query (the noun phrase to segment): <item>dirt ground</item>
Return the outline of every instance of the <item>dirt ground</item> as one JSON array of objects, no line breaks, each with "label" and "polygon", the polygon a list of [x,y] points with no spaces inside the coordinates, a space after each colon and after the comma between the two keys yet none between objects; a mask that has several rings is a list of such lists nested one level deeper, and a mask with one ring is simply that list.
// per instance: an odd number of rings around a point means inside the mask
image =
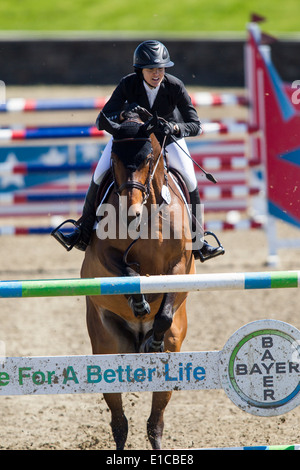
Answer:
[{"label": "dirt ground", "polygon": [[[92,395],[49,395],[45,396],[32,396],[0,397],[0,449],[31,450],[41,449],[74,450],[86,449],[101,450],[115,449],[109,425],[110,414],[102,396]],[[299,412],[297,408],[282,416],[270,418],[255,417],[237,408],[229,399],[223,390],[206,391],[174,392],[165,414],[164,449],[194,448],[275,444],[300,444]],[[1,321],[0,338],[5,344],[7,356],[91,354],[91,350],[85,322],[85,301],[83,297],[1,299],[0,317]],[[300,293],[296,288],[258,291],[230,291],[190,293],[188,303],[188,332],[182,351],[206,351],[221,350],[229,337],[240,327],[251,321],[270,318],[285,321],[300,329],[299,311]],[[83,257],[81,252],[74,250],[68,253],[50,236],[1,237],[0,252],[0,276],[1,280],[78,277]],[[265,264],[267,257],[267,242],[263,231],[254,230],[248,231],[218,233],[226,249],[226,256],[196,266],[199,273],[260,271],[271,269]],[[124,394],[124,404],[129,423],[129,432],[126,449],[134,450],[151,449],[146,435],[146,423],[150,410],[151,393]],[[299,270],[299,250],[280,250],[280,265],[276,269]],[[290,228],[280,227],[281,236],[290,236]]]}]

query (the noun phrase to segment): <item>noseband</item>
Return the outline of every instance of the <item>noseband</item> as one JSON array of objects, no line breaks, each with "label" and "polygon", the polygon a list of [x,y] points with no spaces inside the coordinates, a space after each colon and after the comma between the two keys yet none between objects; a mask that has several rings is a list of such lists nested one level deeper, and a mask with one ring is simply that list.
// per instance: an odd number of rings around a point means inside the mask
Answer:
[{"label": "noseband", "polygon": [[[143,193],[143,204],[145,204],[149,196],[150,192],[150,186],[152,179],[153,175],[152,171],[153,163],[153,148],[151,151],[151,158],[146,182],[143,184],[138,181],[127,181],[118,186],[117,185],[113,164],[112,167],[113,175],[114,179],[115,189],[116,194],[121,195],[121,193],[124,189],[135,188],[139,190]],[[132,137],[134,138],[114,139],[114,142],[136,142],[140,141],[151,142],[151,139],[146,137],[144,138],[136,138]]]}]

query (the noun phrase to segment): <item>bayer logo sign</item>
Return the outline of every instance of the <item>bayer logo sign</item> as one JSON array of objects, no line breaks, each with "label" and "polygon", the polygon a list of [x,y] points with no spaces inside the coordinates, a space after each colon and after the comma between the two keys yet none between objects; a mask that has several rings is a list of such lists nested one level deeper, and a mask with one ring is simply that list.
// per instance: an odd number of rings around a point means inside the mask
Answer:
[{"label": "bayer logo sign", "polygon": [[291,325],[275,320],[261,320],[246,325],[237,331],[227,342],[222,352],[220,374],[222,386],[230,399],[238,406],[249,413],[261,416],[272,416],[285,413],[300,404],[300,332]]}]

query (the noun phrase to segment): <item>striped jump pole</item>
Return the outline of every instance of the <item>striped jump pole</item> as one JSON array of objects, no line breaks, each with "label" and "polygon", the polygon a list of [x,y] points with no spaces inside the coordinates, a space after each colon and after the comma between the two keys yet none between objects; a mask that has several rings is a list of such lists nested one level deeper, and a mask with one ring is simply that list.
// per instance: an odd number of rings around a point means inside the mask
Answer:
[{"label": "striped jump pole", "polygon": [[[25,112],[48,111],[81,110],[90,110],[95,109],[99,110],[103,108],[109,97],[98,97],[94,98],[67,98],[45,99],[10,98],[5,103],[0,105],[0,112]],[[246,106],[249,104],[246,96],[227,93],[198,92],[190,95],[194,106]]]},{"label": "striped jump pole", "polygon": [[[21,204],[33,202],[65,201],[76,200],[83,200],[86,195],[86,191],[50,191],[40,192],[36,191],[28,192],[12,192],[0,194],[0,204]],[[203,188],[199,188],[200,197],[205,200],[225,199],[230,198],[228,199],[243,198],[249,196],[256,195],[260,192],[260,188],[254,187],[248,187],[244,185],[226,186],[207,186]]]},{"label": "striped jump pole", "polygon": [[[86,171],[94,171],[94,170],[98,162],[85,162],[70,164],[72,163],[64,163],[55,165],[39,163],[21,163],[15,164],[4,162],[6,163],[0,163],[0,175],[9,174],[20,174],[25,175],[33,173],[53,173],[62,172],[67,173],[73,171],[79,172]],[[204,158],[199,155],[192,154],[193,159],[208,170],[224,171],[225,170],[244,170],[251,166],[258,165],[261,163],[257,160],[249,160],[245,157],[241,156],[237,157],[224,156],[216,158],[211,157],[207,158]]]},{"label": "striped jump pole", "polygon": [[209,274],[177,275],[122,277],[115,277],[80,279],[32,280],[0,281],[0,298],[37,297],[64,296],[90,296],[136,294],[179,292],[191,292],[209,290],[246,290],[284,288],[299,288],[299,281],[300,271],[277,271],[273,272],[233,273]]},{"label": "striped jump pole", "polygon": [[228,198],[230,199],[247,197],[256,195],[260,193],[261,189],[257,187],[249,187],[245,185],[231,185],[233,186],[225,185],[221,186],[215,185],[217,186],[208,186],[199,188],[200,197],[205,200],[218,199],[224,199]]},{"label": "striped jump pole", "polygon": [[33,202],[40,202],[59,201],[82,200],[86,197],[86,192],[78,191],[66,191],[56,192],[31,192],[17,193],[4,193],[0,194],[0,204],[21,204]]},{"label": "striped jump pole", "polygon": [[98,98],[88,98],[66,99],[36,99],[14,98],[8,99],[5,104],[0,104],[0,112],[28,112],[51,111],[79,110],[102,109],[107,101],[107,97],[100,97]]},{"label": "striped jump pole", "polygon": [[244,138],[234,139],[225,139],[214,139],[210,140],[194,139],[189,142],[189,146],[192,151],[196,149],[198,154],[199,152],[201,155],[212,156],[226,155],[239,156],[245,156],[246,150],[246,144]]},{"label": "striped jump pole", "polygon": [[[52,231],[53,231],[55,227],[43,226],[45,227],[39,226],[33,227],[11,226],[4,226],[0,227],[0,236],[13,236],[36,235],[50,235]],[[72,229],[70,227],[69,231],[67,228],[62,231],[66,234],[71,233]]]},{"label": "striped jump pole", "polygon": [[[4,128],[0,129],[0,140],[10,141],[17,140],[47,139],[52,138],[102,138],[108,135],[106,132],[98,130],[96,126],[58,126],[50,127],[28,128],[21,128],[17,129],[9,128]],[[225,134],[236,133],[240,134],[257,132],[258,130],[257,126],[252,126],[245,122],[225,122],[217,121],[215,122],[205,122],[201,125],[204,134]]]},{"label": "striped jump pole", "polygon": [[82,211],[83,201],[78,201],[74,200],[74,201],[49,202],[41,202],[39,203],[31,202],[27,204],[5,205],[0,205],[0,218],[15,217],[40,217],[59,216],[75,214],[80,214]]},{"label": "striped jump pole", "polygon": [[260,165],[261,161],[257,159],[251,159],[244,156],[232,156],[224,155],[217,157],[210,156],[206,157],[196,154],[192,154],[193,159],[207,170],[225,171],[238,170],[245,170],[249,168],[249,166],[252,167]]},{"label": "striped jump pole", "polygon": [[[50,216],[74,214],[81,214],[83,205],[83,201],[75,200],[74,201],[46,202],[32,202],[23,204],[7,205],[0,205],[0,217],[2,218],[13,217]],[[205,206],[205,214],[211,213],[216,214],[216,213],[233,211],[245,213],[248,209],[247,200],[233,199],[232,200],[210,201],[206,201]]]},{"label": "striped jump pole", "polygon": [[[205,230],[212,231],[220,231],[243,230],[262,229],[266,226],[263,222],[252,220],[243,219],[235,223],[230,223],[230,222],[215,220],[217,221],[209,221],[204,225]],[[0,226],[0,236],[13,236],[36,235],[49,235],[54,230],[55,226],[33,226],[29,227],[21,226],[10,226]],[[65,233],[71,233],[73,228],[64,228],[63,231]]]},{"label": "striped jump pole", "polygon": [[236,121],[232,120],[217,120],[215,121],[207,121],[201,122],[201,127],[204,134],[253,134],[259,131],[258,126],[249,124],[247,121],[237,120]]},{"label": "striped jump pole", "polygon": [[11,164],[10,162],[0,163],[0,175],[18,174],[25,175],[40,173],[58,173],[81,172],[92,172],[96,169],[97,162],[89,162],[73,163],[52,164],[36,163],[23,163]]},{"label": "striped jump pole", "polygon": [[246,96],[229,93],[223,93],[201,92],[197,92],[190,95],[192,102],[194,106],[213,106],[211,107],[220,106],[248,106],[249,102]]},{"label": "striped jump pole", "polygon": [[10,141],[19,140],[27,140],[59,138],[88,138],[95,137],[102,138],[108,135],[105,131],[99,131],[96,126],[87,126],[79,125],[77,126],[58,126],[50,127],[46,126],[44,127],[13,128],[4,128],[0,129],[0,140]]}]

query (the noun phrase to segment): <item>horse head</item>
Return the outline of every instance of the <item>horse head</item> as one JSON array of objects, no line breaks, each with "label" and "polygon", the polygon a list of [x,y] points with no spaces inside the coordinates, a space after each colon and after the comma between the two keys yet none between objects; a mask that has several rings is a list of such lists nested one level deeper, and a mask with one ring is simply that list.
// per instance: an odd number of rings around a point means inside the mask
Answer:
[{"label": "horse head", "polygon": [[[102,128],[113,135],[111,161],[112,171],[114,176],[115,190],[119,196],[127,196],[120,198],[120,203],[122,212],[126,211],[126,215],[132,218],[139,218],[150,194],[152,175],[154,165],[155,157],[160,150],[160,147],[152,132],[155,126],[149,124],[152,120],[144,122],[138,113],[128,112],[124,114],[125,120],[120,124],[116,123],[107,118],[103,113],[100,113],[99,122]],[[153,143],[156,151],[153,150]]]}]

